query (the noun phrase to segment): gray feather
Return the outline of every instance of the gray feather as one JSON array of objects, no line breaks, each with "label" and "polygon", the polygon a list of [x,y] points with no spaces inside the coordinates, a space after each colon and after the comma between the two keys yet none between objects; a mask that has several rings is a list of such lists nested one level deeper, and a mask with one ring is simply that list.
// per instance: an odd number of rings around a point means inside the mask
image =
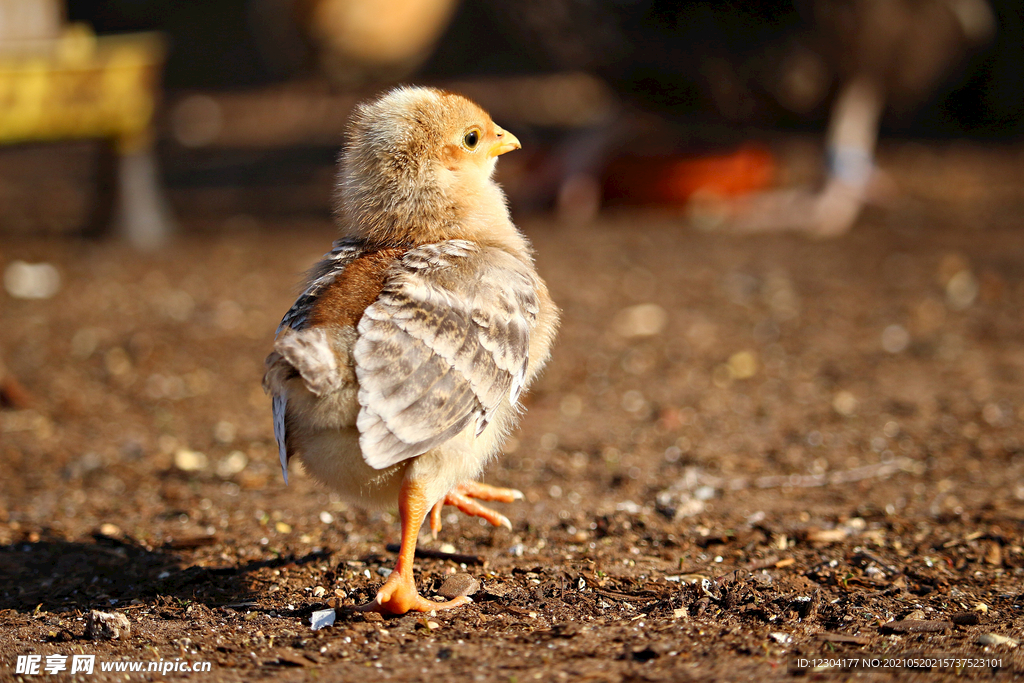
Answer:
[{"label": "gray feather", "polygon": [[273,422],[275,438],[279,447],[279,454],[283,477],[286,485],[288,484],[288,456],[286,446],[286,432],[285,419],[287,403],[287,397],[283,394],[275,394],[272,399]]},{"label": "gray feather", "polygon": [[380,296],[365,312],[358,326],[358,340],[353,349],[361,409],[357,421],[364,460],[378,470],[420,454],[450,439],[476,420],[476,435],[482,433],[503,401],[517,402],[524,380],[528,361],[529,337],[539,308],[532,271],[527,265],[503,251],[479,247],[467,241],[456,240],[420,246],[407,252],[390,273]]},{"label": "gray feather", "polygon": [[298,331],[286,327],[278,336],[274,348],[301,376],[307,388],[317,396],[322,396],[338,388],[342,382],[342,378],[336,354],[327,331],[322,328],[309,328]]}]

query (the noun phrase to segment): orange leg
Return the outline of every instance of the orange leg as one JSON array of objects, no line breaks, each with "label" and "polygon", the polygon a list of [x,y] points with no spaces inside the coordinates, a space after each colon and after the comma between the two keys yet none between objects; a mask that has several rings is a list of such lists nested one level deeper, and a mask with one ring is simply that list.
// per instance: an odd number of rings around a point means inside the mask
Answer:
[{"label": "orange leg", "polygon": [[473,481],[460,484],[454,489],[441,501],[436,504],[431,511],[430,518],[430,526],[432,534],[435,539],[442,526],[441,521],[441,513],[443,505],[451,505],[456,507],[465,514],[483,518],[494,526],[503,526],[510,530],[512,529],[510,520],[503,515],[478,503],[474,499],[487,501],[512,502],[523,498],[523,493],[515,489],[500,488],[478,482]]},{"label": "orange leg", "polygon": [[413,565],[418,534],[427,512],[427,501],[420,483],[408,480],[403,483],[399,497],[399,510],[401,526],[401,542],[399,555],[395,568],[377,594],[374,601],[360,607],[360,611],[372,611],[399,615],[411,611],[428,612],[433,610],[450,609],[473,601],[465,595],[446,602],[435,602],[419,595],[414,582]]}]

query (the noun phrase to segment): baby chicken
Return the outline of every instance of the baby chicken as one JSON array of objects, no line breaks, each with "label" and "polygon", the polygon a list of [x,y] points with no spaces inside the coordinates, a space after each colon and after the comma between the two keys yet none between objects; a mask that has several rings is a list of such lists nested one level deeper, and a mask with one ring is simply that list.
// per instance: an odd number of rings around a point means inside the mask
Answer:
[{"label": "baby chicken", "polygon": [[419,529],[432,507],[431,528],[437,533],[443,503],[510,528],[508,519],[471,499],[512,501],[521,493],[476,483],[484,464],[498,451],[520,412],[519,398],[547,361],[559,314],[534,266],[530,244],[510,220],[503,192],[492,179],[497,156],[521,147],[516,137],[497,126],[481,108],[461,96],[429,88],[400,88],[357,108],[350,123],[339,169],[336,213],[343,237],[311,272],[305,290],[283,318],[272,353],[267,357],[264,387],[272,396],[274,427],[286,483],[289,457],[298,456],[311,476],[367,507],[399,507],[402,540],[397,565],[373,600],[361,609],[397,614],[451,608],[470,602],[468,596],[437,603],[417,594],[412,569]]}]

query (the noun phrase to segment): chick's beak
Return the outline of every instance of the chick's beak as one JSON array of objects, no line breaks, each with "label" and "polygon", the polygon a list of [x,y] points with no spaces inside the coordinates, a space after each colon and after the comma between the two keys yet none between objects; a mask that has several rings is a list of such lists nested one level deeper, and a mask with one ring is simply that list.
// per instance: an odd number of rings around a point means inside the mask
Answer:
[{"label": "chick's beak", "polygon": [[490,151],[490,156],[495,157],[511,151],[521,149],[521,143],[514,135],[507,131],[498,128],[496,134],[497,138]]}]

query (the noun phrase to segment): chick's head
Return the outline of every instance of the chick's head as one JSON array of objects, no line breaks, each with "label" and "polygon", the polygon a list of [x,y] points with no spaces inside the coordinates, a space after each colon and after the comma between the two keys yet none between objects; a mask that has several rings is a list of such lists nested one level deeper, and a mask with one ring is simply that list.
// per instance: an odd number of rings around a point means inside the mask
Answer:
[{"label": "chick's head", "polygon": [[493,204],[507,217],[503,194],[492,180],[497,156],[521,147],[517,138],[494,123],[482,108],[460,95],[423,87],[406,87],[392,90],[380,98],[357,107],[347,130],[347,141],[340,160],[336,211],[343,229],[348,235],[384,244],[412,244],[470,236],[463,233],[469,223],[467,214]]}]

